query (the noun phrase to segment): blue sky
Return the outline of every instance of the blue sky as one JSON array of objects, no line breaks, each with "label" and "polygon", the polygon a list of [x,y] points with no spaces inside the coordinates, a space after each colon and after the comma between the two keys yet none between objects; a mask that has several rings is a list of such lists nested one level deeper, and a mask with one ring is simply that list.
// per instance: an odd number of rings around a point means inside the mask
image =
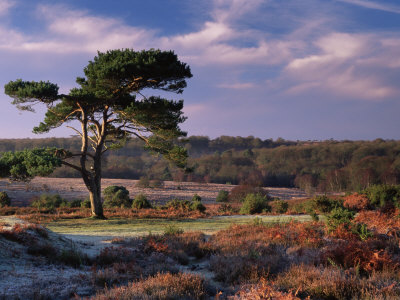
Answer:
[{"label": "blue sky", "polygon": [[[196,1],[192,0],[102,1],[85,0],[57,1],[0,0],[0,82],[2,86],[9,81],[19,78],[26,80],[49,80],[59,85],[63,93],[75,86],[75,77],[83,75],[82,70],[98,51],[120,48],[174,50],[182,60],[191,66],[194,77],[188,81],[188,87],[182,95],[169,95],[173,98],[185,100],[185,115],[189,118],[181,127],[191,135],[206,135],[210,137],[225,135],[300,140],[349,139],[400,139],[400,1],[334,0],[214,0]],[[68,136],[74,133],[63,127],[44,135],[33,135],[30,130],[42,119],[45,110],[38,107],[36,113],[20,112],[10,104],[11,100],[0,91],[2,106],[0,117],[0,138]]]}]

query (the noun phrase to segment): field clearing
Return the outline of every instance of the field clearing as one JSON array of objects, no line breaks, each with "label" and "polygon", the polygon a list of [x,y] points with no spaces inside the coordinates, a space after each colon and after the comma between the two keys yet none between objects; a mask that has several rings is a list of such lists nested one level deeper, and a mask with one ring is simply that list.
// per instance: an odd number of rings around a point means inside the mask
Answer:
[{"label": "field clearing", "polygon": [[107,220],[83,219],[63,219],[54,221],[45,225],[48,229],[56,233],[65,235],[69,238],[74,239],[74,236],[101,236],[109,238],[112,237],[131,237],[144,236],[150,233],[155,234],[162,234],[168,226],[173,226],[186,231],[200,231],[207,234],[211,234],[223,229],[227,228],[233,224],[253,224],[256,217],[264,223],[285,223],[294,220],[302,222],[311,221],[311,217],[307,215],[289,215],[267,216],[236,216],[222,216],[210,218],[174,220],[168,219],[133,219],[111,218]]},{"label": "field clearing", "polygon": [[[130,197],[134,197],[137,193],[144,193],[150,201],[156,204],[163,204],[167,201],[175,198],[182,199],[191,199],[196,192],[202,198],[202,202],[206,204],[214,203],[219,191],[224,190],[231,191],[236,185],[205,183],[181,182],[164,181],[164,188],[139,188],[135,187],[138,180],[124,179],[102,179],[102,188],[112,185],[120,185],[125,186],[130,193]],[[34,197],[44,193],[58,193],[64,198],[69,200],[86,198],[88,194],[86,187],[81,178],[51,178],[37,177],[28,183],[22,182],[10,182],[7,180],[0,180],[0,191],[6,191],[12,200],[12,206],[28,206]],[[277,197],[283,200],[288,200],[302,198],[306,198],[307,194],[302,190],[295,188],[278,188],[266,187],[272,197]]]}]

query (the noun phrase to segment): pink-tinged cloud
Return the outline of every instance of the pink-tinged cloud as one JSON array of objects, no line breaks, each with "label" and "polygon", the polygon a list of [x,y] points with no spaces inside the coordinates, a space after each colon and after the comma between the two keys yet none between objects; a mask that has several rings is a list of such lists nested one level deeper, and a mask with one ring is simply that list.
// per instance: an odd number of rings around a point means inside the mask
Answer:
[{"label": "pink-tinged cloud", "polygon": [[8,14],[10,9],[11,8],[15,5],[15,1],[7,0],[0,0],[0,16],[3,16]]},{"label": "pink-tinged cloud", "polygon": [[365,8],[379,10],[393,13],[400,14],[400,7],[379,2],[368,1],[362,0],[336,0],[338,1],[347,3],[360,6]]},{"label": "pink-tinged cloud", "polygon": [[257,86],[256,85],[256,84],[248,82],[241,82],[239,83],[227,83],[219,84],[217,87],[225,89],[239,89],[237,90],[244,89],[251,89]]},{"label": "pink-tinged cloud", "polygon": [[380,72],[373,71],[384,68],[398,68],[400,57],[400,52],[395,53],[394,49],[400,41],[400,38],[394,38],[388,39],[372,34],[358,34],[332,33],[315,41],[315,46],[319,48],[319,53],[310,55],[292,60],[287,66],[284,72],[284,76],[291,84],[286,93],[293,95],[314,92],[319,92],[324,91],[342,98],[347,98],[363,100],[382,100],[400,95],[400,90],[392,84],[390,76],[386,77],[384,72]]}]

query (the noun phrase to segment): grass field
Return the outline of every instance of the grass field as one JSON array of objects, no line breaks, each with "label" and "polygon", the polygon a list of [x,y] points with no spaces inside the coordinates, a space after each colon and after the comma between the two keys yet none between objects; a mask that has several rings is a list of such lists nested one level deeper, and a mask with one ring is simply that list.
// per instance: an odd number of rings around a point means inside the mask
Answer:
[{"label": "grass field", "polygon": [[272,223],[289,222],[290,220],[305,221],[310,221],[311,217],[307,215],[293,216],[283,215],[277,216],[232,216],[197,219],[174,220],[164,219],[129,219],[113,218],[106,220],[80,219],[67,219],[59,220],[46,224],[46,227],[52,231],[61,234],[74,235],[127,237],[138,236],[143,236],[149,234],[150,232],[154,234],[163,233],[168,226],[174,226],[185,231],[200,231],[209,234],[214,233],[222,229],[226,229],[233,224],[253,224],[255,218],[261,219],[263,223]]}]

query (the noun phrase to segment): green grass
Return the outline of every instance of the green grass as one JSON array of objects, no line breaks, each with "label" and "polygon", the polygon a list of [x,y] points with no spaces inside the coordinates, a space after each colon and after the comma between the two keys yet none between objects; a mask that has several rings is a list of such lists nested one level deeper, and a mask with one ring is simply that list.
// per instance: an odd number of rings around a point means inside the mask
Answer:
[{"label": "green grass", "polygon": [[[218,217],[206,219],[205,218],[199,219],[172,220],[166,219],[133,219],[111,218],[107,220],[85,219],[72,219],[58,220],[47,224],[46,227],[54,232],[62,234],[100,236],[143,236],[152,233],[163,233],[167,226],[173,225],[185,231],[200,231],[209,234],[214,233],[222,229],[226,229],[233,224],[252,224],[253,220],[256,216],[230,216],[228,217]],[[293,216],[257,216],[263,223],[271,223],[288,222],[293,219],[299,221],[311,221],[311,217],[307,215]]]}]

